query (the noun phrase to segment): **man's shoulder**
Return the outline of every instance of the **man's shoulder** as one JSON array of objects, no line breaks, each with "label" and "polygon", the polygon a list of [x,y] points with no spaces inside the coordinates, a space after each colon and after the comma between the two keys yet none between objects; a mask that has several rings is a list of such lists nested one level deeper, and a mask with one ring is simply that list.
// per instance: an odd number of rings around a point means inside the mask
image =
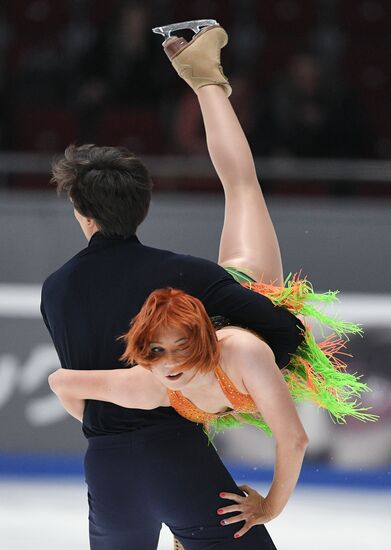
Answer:
[{"label": "man's shoulder", "polygon": [[[77,253],[57,269],[47,276],[43,283],[42,292],[43,297],[51,292],[57,292],[63,288],[69,288],[73,281],[77,282],[80,276],[85,272],[89,274],[90,270],[98,265],[100,252],[96,250],[91,250],[87,247]],[[169,250],[152,247],[139,243],[138,250],[142,255],[138,257],[143,265],[143,259],[150,258],[152,262],[164,267],[177,269],[181,266],[188,265],[190,256],[179,254]],[[130,262],[134,261],[128,250],[124,248],[124,255]],[[114,262],[108,264],[105,257],[105,266],[112,265],[113,270],[118,269]]]},{"label": "man's shoulder", "polygon": [[208,259],[203,258],[195,256],[189,254],[177,253],[171,253],[171,255],[167,257],[167,261],[171,263],[182,267],[187,270],[196,269],[200,269],[204,271],[209,271],[210,270],[215,272],[226,273],[224,269],[215,262]]},{"label": "man's shoulder", "polygon": [[142,245],[142,249],[146,255],[155,256],[168,267],[172,266],[173,268],[182,269],[185,273],[190,273],[193,269],[205,273],[209,271],[224,273],[226,273],[224,269],[215,262],[208,259],[202,258],[189,254],[163,249],[151,247],[146,245]]},{"label": "man's shoulder", "polygon": [[83,259],[86,255],[88,249],[83,249],[76,254],[48,276],[44,281],[42,288],[42,295],[54,288],[58,289],[60,287],[71,278],[72,274],[76,273],[80,267],[82,263]]}]

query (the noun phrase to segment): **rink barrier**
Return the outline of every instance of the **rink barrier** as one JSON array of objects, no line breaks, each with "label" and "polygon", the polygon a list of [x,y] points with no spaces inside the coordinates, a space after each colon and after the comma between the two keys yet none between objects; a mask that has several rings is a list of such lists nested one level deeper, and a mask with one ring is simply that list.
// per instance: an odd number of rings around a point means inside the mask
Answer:
[{"label": "rink barrier", "polygon": [[[391,183],[391,162],[387,160],[322,158],[303,159],[288,157],[257,157],[254,160],[257,172],[265,180],[276,181],[284,180],[288,182],[307,181],[316,186],[319,181],[352,182],[355,186],[376,182]],[[215,179],[216,177],[208,155],[163,155],[155,156],[143,155],[143,160],[154,178],[200,178]],[[48,154],[24,151],[25,152],[0,152],[0,175],[38,175],[50,177],[53,154]],[[165,184],[160,182],[160,187]]]},{"label": "rink barrier", "polygon": [[[18,454],[8,453],[0,453],[0,478],[5,477],[10,478],[43,477],[47,478],[54,477],[84,477],[83,470],[83,455]],[[391,464],[389,468],[357,469],[334,468],[320,464],[308,464],[303,466],[299,480],[299,485],[333,486],[364,489],[391,490]],[[254,482],[263,483],[270,483],[273,476],[273,468],[245,466],[231,463],[226,466],[238,484],[248,484]]]},{"label": "rink barrier", "polygon": [[[334,468],[327,465],[313,463],[304,465],[301,471],[298,483],[301,486],[307,485],[326,486],[334,486],[350,488],[365,489],[391,490],[391,465],[388,467],[368,469],[360,468],[358,469]],[[245,467],[234,464],[226,464],[235,481],[240,485],[253,482],[266,483],[271,483],[273,476],[273,468]]]}]

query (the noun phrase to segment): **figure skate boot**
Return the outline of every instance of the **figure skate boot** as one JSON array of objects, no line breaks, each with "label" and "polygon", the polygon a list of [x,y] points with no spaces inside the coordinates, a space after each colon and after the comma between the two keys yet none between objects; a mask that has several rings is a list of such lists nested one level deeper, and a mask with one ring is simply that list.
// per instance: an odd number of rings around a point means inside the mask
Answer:
[{"label": "figure skate boot", "polygon": [[183,546],[178,540],[179,539],[174,538],[174,550],[185,550]]},{"label": "figure skate boot", "polygon": [[[228,43],[228,36],[224,29],[215,20],[207,19],[183,22],[151,29],[156,33],[161,34],[165,37],[163,45],[165,51],[176,71],[192,88],[196,92],[201,87],[214,84],[222,86],[228,98],[232,91],[227,78],[223,72],[220,61],[221,49]],[[171,36],[171,32],[177,31],[182,29],[191,29],[195,33],[190,42],[181,37]]]}]

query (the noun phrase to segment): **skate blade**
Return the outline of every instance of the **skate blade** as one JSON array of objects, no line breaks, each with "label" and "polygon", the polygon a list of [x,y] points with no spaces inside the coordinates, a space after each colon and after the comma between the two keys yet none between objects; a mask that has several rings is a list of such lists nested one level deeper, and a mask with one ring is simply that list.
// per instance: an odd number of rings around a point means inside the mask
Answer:
[{"label": "skate blade", "polygon": [[166,39],[170,38],[172,32],[185,29],[190,29],[196,34],[202,29],[200,28],[216,25],[218,25],[217,21],[212,19],[201,19],[199,20],[195,20],[182,22],[153,28],[152,30],[154,33],[163,35]]}]

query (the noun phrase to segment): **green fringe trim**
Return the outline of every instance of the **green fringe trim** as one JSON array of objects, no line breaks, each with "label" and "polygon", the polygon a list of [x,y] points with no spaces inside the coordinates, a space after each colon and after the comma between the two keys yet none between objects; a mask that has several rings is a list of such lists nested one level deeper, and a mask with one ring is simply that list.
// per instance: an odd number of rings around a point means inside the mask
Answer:
[{"label": "green fringe trim", "polygon": [[[320,407],[327,409],[333,421],[346,424],[346,417],[352,417],[362,421],[374,422],[380,417],[367,411],[371,409],[362,407],[359,399],[362,393],[370,390],[357,373],[348,373],[344,370],[346,366],[338,355],[349,355],[343,351],[349,334],[363,335],[363,330],[361,325],[344,321],[331,316],[318,309],[314,304],[330,304],[337,300],[338,291],[330,291],[323,293],[315,293],[312,284],[304,278],[300,280],[300,275],[289,274],[282,287],[255,282],[251,277],[233,267],[225,268],[235,279],[244,286],[269,298],[276,306],[285,307],[295,315],[316,319],[323,333],[323,325],[333,332],[325,341],[318,344],[306,323],[303,342],[297,350],[283,374],[295,402],[312,401]],[[228,428],[238,427],[244,424],[251,424],[262,430],[268,435],[272,435],[271,429],[262,418],[261,415],[236,412],[223,415],[215,418],[207,426],[208,438],[213,438],[216,433]],[[343,336],[346,340],[336,338],[335,334]]]},{"label": "green fringe trim", "polygon": [[240,427],[244,424],[252,425],[264,431],[267,436],[272,436],[272,431],[260,415],[241,412],[237,412],[235,413],[227,413],[214,418],[207,424],[205,432],[212,443],[216,434],[230,428]]},{"label": "green fringe trim", "polygon": [[256,281],[241,271],[237,270],[236,268],[230,267],[226,267],[224,268],[237,282],[242,283],[247,283],[245,282],[251,283]]},{"label": "green fringe trim", "polygon": [[[371,408],[364,408],[358,400],[363,392],[371,391],[358,374],[345,372],[343,363],[332,354],[344,353],[334,349],[330,355],[325,353],[316,342],[312,333],[306,329],[304,340],[291,360],[286,370],[283,374],[287,382],[292,396],[297,403],[306,400],[311,400],[319,406],[328,410],[331,417],[338,423],[346,423],[345,416],[350,416],[364,422],[368,421],[373,422],[378,420],[378,416],[367,412]],[[341,341],[336,341],[337,348],[342,347]]]},{"label": "green fringe trim", "polygon": [[358,334],[362,336],[363,330],[361,325],[341,320],[326,314],[322,311],[318,310],[313,304],[307,302],[315,302],[323,304],[328,304],[338,301],[337,295],[340,291],[328,291],[324,293],[315,293],[312,285],[306,278],[300,279],[298,275],[289,274],[285,280],[283,287],[278,287],[270,284],[258,283],[249,276],[234,268],[225,268],[233,277],[237,281],[250,289],[265,295],[277,306],[285,307],[295,315],[301,315],[304,317],[312,317],[339,335]]}]

